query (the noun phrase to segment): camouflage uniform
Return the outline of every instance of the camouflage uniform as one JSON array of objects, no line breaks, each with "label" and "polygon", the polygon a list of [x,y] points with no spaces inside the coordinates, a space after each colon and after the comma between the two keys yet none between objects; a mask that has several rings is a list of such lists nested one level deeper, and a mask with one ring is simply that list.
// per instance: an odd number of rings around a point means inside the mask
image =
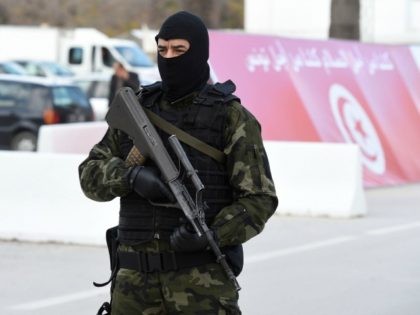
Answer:
[{"label": "camouflage uniform", "polygon": [[[230,182],[234,192],[235,199],[232,204],[223,208],[216,216],[209,227],[214,231],[220,247],[231,245],[242,244],[262,231],[265,223],[274,212],[277,205],[277,199],[260,133],[260,125],[254,117],[237,102],[234,101],[227,105],[227,118],[224,136],[226,146],[224,150]],[[132,270],[120,269],[117,275],[113,295],[112,314],[241,314],[237,304],[238,295],[219,264],[212,263],[205,265],[168,272],[156,272],[144,274]],[[91,151],[88,157],[79,167],[80,180],[82,188],[86,196],[97,201],[108,201],[128,194],[130,190],[127,178],[130,168],[126,166],[119,150],[119,142],[122,135],[120,130],[108,129],[106,135]],[[168,241],[158,239],[134,246],[120,245],[119,250],[156,252],[170,250]],[[170,104],[171,108],[184,108],[192,105],[183,101]],[[163,108],[169,106],[168,102],[161,98],[159,106]]]}]

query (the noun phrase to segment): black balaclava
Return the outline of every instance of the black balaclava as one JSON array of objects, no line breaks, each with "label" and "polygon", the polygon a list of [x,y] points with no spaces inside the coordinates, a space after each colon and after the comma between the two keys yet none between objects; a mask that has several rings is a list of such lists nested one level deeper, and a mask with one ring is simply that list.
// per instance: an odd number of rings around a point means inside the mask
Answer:
[{"label": "black balaclava", "polygon": [[162,88],[166,93],[166,98],[170,101],[174,101],[190,93],[199,89],[205,85],[209,78],[209,67],[207,63],[209,56],[209,38],[207,28],[199,17],[185,11],[181,11],[167,18],[162,25],[159,32],[155,38],[157,42],[159,38],[166,40],[175,39],[184,39],[188,41],[190,45],[190,49],[178,57],[170,58],[164,58],[158,53],[157,58],[159,71],[162,79]]}]

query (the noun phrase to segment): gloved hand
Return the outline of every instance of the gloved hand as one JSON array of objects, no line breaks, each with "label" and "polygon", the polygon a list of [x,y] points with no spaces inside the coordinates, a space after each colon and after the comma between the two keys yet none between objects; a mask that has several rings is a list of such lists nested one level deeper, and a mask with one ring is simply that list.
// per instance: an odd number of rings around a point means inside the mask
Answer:
[{"label": "gloved hand", "polygon": [[174,251],[183,252],[190,252],[204,250],[208,245],[207,239],[203,234],[200,238],[198,235],[189,224],[184,224],[174,230],[170,237],[170,245]]},{"label": "gloved hand", "polygon": [[159,172],[156,168],[148,166],[135,166],[131,171],[128,177],[130,187],[137,193],[144,198],[156,202],[175,202],[175,198],[167,185],[161,180],[159,176]]}]

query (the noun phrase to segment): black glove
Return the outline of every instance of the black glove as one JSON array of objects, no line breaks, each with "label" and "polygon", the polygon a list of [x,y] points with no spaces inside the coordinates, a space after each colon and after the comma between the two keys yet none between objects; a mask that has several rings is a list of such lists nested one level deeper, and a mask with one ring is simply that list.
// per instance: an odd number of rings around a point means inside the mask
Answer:
[{"label": "black glove", "polygon": [[144,198],[156,202],[175,202],[175,199],[172,193],[166,184],[160,179],[159,172],[156,168],[152,167],[142,166],[135,166],[131,171],[128,177],[130,187],[137,193]]},{"label": "black glove", "polygon": [[200,238],[197,234],[189,224],[184,224],[174,230],[170,237],[170,244],[173,250],[179,252],[190,252],[204,250],[208,245],[207,239],[203,234]]}]

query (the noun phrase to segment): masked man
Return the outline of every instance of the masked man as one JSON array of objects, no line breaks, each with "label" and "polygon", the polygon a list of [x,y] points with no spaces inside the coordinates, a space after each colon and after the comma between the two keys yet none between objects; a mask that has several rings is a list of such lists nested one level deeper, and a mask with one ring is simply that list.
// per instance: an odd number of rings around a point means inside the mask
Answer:
[{"label": "masked man", "polygon": [[[276,209],[277,200],[266,154],[263,145],[259,123],[239,102],[233,94],[235,87],[231,80],[223,84],[208,85],[209,75],[209,42],[208,31],[199,17],[183,11],[166,18],[156,37],[158,52],[157,60],[162,82],[142,87],[138,93],[139,105],[147,108],[165,120],[223,153],[225,159],[217,160],[184,143],[183,148],[204,185],[205,218],[219,247],[226,255],[229,264],[236,275],[241,271],[243,263],[242,244],[262,231],[266,222]],[[120,213],[118,229],[118,245],[119,268],[114,281],[112,297],[112,314],[128,315],[149,314],[241,314],[238,304],[238,293],[211,251],[205,238],[198,236],[188,223],[180,209],[154,205],[150,202],[173,202],[173,196],[168,187],[162,180],[154,162],[148,159],[143,165],[132,164],[133,141],[121,131],[110,128],[102,140],[94,146],[88,157],[79,167],[81,187],[88,198],[99,201],[107,201],[120,196]],[[168,134],[156,127],[169,152]]]}]

